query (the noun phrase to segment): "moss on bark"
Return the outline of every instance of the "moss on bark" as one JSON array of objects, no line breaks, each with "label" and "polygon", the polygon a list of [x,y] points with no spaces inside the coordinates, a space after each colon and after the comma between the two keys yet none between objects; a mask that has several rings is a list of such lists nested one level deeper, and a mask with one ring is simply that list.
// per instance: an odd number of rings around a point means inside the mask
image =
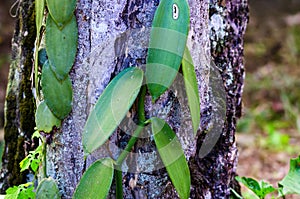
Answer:
[{"label": "moss on bark", "polygon": [[8,187],[26,182],[26,172],[21,173],[19,164],[22,159],[26,156],[28,151],[33,149],[32,148],[31,136],[34,131],[35,124],[34,117],[34,98],[32,92],[32,84],[31,75],[33,64],[33,52],[36,34],[35,23],[34,4],[32,0],[21,2],[18,12],[18,18],[16,24],[15,31],[12,43],[12,62],[10,66],[9,80],[6,97],[5,108],[5,124],[4,129],[5,133],[4,137],[5,143],[5,148],[2,160],[2,167],[0,179],[0,192],[3,194]]}]

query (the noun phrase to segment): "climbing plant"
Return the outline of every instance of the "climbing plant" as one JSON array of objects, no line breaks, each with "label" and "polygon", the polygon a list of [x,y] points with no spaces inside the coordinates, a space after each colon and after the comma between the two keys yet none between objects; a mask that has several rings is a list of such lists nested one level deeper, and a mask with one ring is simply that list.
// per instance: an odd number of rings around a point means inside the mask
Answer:
[{"label": "climbing plant", "polygon": [[[191,56],[186,44],[190,20],[188,4],[186,0],[161,0],[157,9],[153,21],[147,57],[146,72],[137,67],[130,67],[122,71],[108,84],[89,115],[82,134],[83,149],[86,157],[106,142],[121,122],[136,100],[138,104],[138,124],[124,150],[116,159],[108,157],[95,161],[84,173],[75,191],[73,198],[105,198],[109,192],[114,176],[116,180],[117,198],[123,198],[121,165],[133,147],[139,136],[147,125],[151,125],[152,135],[159,154],[171,180],[180,198],[189,198],[191,180],[189,168],[181,145],[175,133],[165,120],[155,117],[146,119],[144,105],[147,88],[154,102],[171,86],[181,67],[184,79],[194,133],[196,134],[200,120],[200,103],[196,78]],[[55,180],[47,176],[45,160],[47,143],[47,137],[58,130],[61,125],[61,121],[69,114],[72,108],[72,98],[73,94],[71,81],[69,75],[76,56],[78,32],[74,12],[77,0],[35,0],[37,33],[34,58],[35,62],[34,71],[37,109],[36,114],[36,134],[40,140],[41,144],[36,150],[31,152],[20,164],[22,170],[31,169],[36,175],[41,165],[41,179],[34,193],[33,188],[33,182],[21,185],[8,190],[7,196],[11,198],[18,198],[25,194],[27,198],[59,198],[60,194]]]},{"label": "climbing plant", "polygon": [[40,138],[41,145],[37,147],[36,151],[31,151],[27,157],[20,163],[21,171],[32,169],[36,179],[38,174],[40,165],[43,165],[43,171],[40,175],[44,179],[41,179],[35,191],[34,190],[33,182],[28,183],[12,187],[7,190],[6,198],[60,198],[59,191],[55,180],[47,176],[46,171],[45,157],[46,153],[47,139],[53,133],[61,126],[61,122],[70,112],[72,108],[72,98],[73,94],[71,81],[69,75],[71,69],[75,60],[77,45],[78,32],[76,20],[74,13],[76,5],[76,0],[35,0],[36,28],[37,33],[35,45],[34,62],[34,76],[37,108],[35,116],[36,126],[36,132],[33,136]]},{"label": "climbing plant", "polygon": [[[132,149],[140,134],[147,125],[151,125],[152,136],[161,159],[176,190],[180,198],[189,198],[191,181],[189,168],[180,143],[175,133],[165,120],[156,117],[146,118],[145,114],[144,105],[145,97],[147,88],[154,103],[172,84],[181,66],[193,125],[194,132],[196,134],[200,120],[200,105],[197,82],[191,56],[186,45],[187,37],[189,30],[189,7],[187,1],[183,0],[161,0],[157,9],[153,20],[146,63],[146,68],[145,77],[143,70],[136,67],[129,67],[118,74],[107,86],[95,105],[88,118],[83,131],[82,136],[83,149],[86,157],[106,142],[121,122],[136,100],[138,105],[137,106],[138,120],[136,129],[132,132],[131,137],[126,146],[116,160],[111,157],[105,157],[94,162],[84,173],[77,187],[73,196],[74,199],[87,198],[106,198],[111,186],[114,176],[116,179],[116,198],[123,198],[122,181],[122,174],[121,167],[123,162]],[[114,175],[114,169],[118,170]],[[144,81],[146,85],[142,85]]]}]

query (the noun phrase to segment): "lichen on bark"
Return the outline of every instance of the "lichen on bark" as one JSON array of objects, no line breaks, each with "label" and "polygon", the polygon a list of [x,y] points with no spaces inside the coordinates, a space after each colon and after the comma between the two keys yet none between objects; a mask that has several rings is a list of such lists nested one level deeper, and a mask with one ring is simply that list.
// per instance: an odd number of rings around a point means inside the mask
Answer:
[{"label": "lichen on bark", "polygon": [[[237,163],[237,149],[235,139],[236,122],[241,114],[241,99],[243,87],[244,75],[243,48],[243,38],[248,20],[248,4],[247,0],[235,0],[231,1],[217,0],[212,0],[209,5],[210,11],[210,30],[211,52],[212,57],[222,77],[226,93],[226,118],[221,135],[216,145],[213,149],[206,157],[202,158],[195,157],[190,163],[190,167],[199,167],[192,170],[195,171],[193,180],[199,184],[195,192],[203,196],[199,198],[230,198],[230,186],[234,184],[234,180]],[[205,137],[204,133],[198,140],[198,150]]]},{"label": "lichen on bark", "polygon": [[[191,198],[229,198],[230,192],[230,183],[234,178],[237,159],[237,151],[234,138],[236,121],[240,114],[241,100],[244,73],[243,62],[243,37],[248,17],[247,1],[243,0],[226,1],[222,0],[189,0],[191,12],[191,19],[188,45],[192,55],[196,71],[201,104],[201,122],[197,136],[194,140],[188,137],[188,132],[192,132],[191,122],[188,118],[188,108],[180,80],[155,103],[152,103],[149,95],[146,96],[145,105],[146,117],[158,116],[166,120],[175,131],[184,147],[185,153],[188,160],[192,178]],[[81,133],[90,110],[110,80],[125,68],[132,66],[144,68],[147,52],[147,37],[156,8],[160,0],[102,0],[79,0],[77,4],[76,15],[79,33],[78,46],[76,61],[70,74],[72,81],[74,96],[72,113],[63,121],[61,130],[54,135],[53,143],[47,146],[47,175],[52,176],[57,182],[63,198],[71,198],[76,187],[85,169],[96,159],[108,154],[108,148],[115,159],[130,137],[128,129],[137,120],[136,103],[123,121],[124,127],[118,129],[111,137],[108,144],[91,155],[84,161],[81,140]],[[8,89],[6,106],[7,110],[6,137],[7,143],[6,150],[10,151],[10,147],[23,147],[24,141],[29,141],[34,126],[33,117],[34,103],[29,87],[30,79],[27,75],[31,74],[33,45],[35,36],[32,1],[22,1],[21,8],[14,41],[14,61],[11,66],[10,81]],[[124,161],[123,180],[124,194],[126,198],[178,198],[177,194],[169,178],[165,169],[160,167],[159,158],[148,128],[144,133],[144,138],[139,139],[132,152],[137,156],[130,156]],[[211,56],[216,64],[217,72],[220,72],[226,93],[226,118],[224,127],[219,129],[220,137],[217,144],[209,154],[200,158],[198,154],[213,120],[214,114],[214,105],[210,86]],[[8,163],[6,158],[10,158],[9,165],[16,169],[20,160],[14,160],[12,153],[7,153],[4,163]],[[114,186],[110,193],[111,199],[115,197]],[[21,151],[15,155],[21,159],[24,155]]]}]

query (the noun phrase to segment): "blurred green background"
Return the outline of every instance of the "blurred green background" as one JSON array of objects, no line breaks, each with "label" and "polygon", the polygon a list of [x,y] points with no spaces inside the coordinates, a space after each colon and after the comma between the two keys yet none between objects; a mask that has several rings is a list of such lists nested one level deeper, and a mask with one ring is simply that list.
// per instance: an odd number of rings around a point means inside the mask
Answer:
[{"label": "blurred green background", "polygon": [[[246,76],[243,99],[243,117],[239,120],[238,125],[237,141],[239,149],[239,161],[237,171],[239,175],[251,177],[255,178],[259,180],[263,179],[277,186],[277,182],[283,178],[287,173],[289,168],[289,159],[298,156],[300,152],[300,77],[300,31],[300,0],[249,0],[250,6],[250,20],[245,38],[245,54]],[[14,24],[15,19],[9,15],[9,10],[14,1],[8,0],[0,1],[0,140],[3,140],[3,114],[5,94],[10,56],[10,47]],[[249,192],[243,188],[246,198],[253,198]],[[299,196],[289,196],[286,198],[300,198]]]},{"label": "blurred green background", "polygon": [[[289,169],[289,159],[294,158],[300,155],[300,66],[300,0],[249,0],[250,4],[250,19],[245,38],[245,54],[246,76],[243,99],[243,117],[239,120],[238,125],[237,141],[239,149],[239,159],[237,171],[239,175],[250,177],[260,180],[264,179],[275,186],[287,173]],[[244,198],[253,198],[249,191],[245,189]],[[300,196],[292,195],[285,198],[300,198]]]}]

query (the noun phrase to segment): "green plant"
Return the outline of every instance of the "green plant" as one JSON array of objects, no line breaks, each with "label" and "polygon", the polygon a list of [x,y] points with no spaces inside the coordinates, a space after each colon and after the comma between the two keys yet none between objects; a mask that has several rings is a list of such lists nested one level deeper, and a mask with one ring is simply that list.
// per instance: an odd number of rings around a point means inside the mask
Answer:
[{"label": "green plant", "polygon": [[[278,192],[278,196],[276,197],[273,195],[272,198],[279,198],[286,196],[284,195],[293,194],[300,194],[300,180],[299,182],[300,176],[300,155],[298,158],[292,159],[290,161],[290,169],[287,175],[278,184],[278,188],[275,188],[270,184],[264,181],[259,182],[254,179],[245,177],[241,177],[237,176],[236,179],[238,181],[245,185],[247,188],[254,192],[257,197],[261,199],[263,199],[269,194],[273,194],[276,192]],[[232,193],[237,196],[235,197],[242,198],[239,194],[233,191],[232,192]]]},{"label": "green plant", "polygon": [[[53,133],[60,127],[62,121],[70,112],[72,108],[72,98],[73,94],[71,82],[69,75],[68,76],[74,62],[77,49],[77,44],[78,32],[76,20],[74,13],[76,5],[76,0],[45,0],[35,0],[36,37],[34,57],[34,79],[36,92],[37,96],[36,100],[37,108],[35,117],[36,123],[36,131],[32,136],[40,138],[40,145],[34,151],[30,151],[28,156],[20,162],[21,172],[31,168],[36,177],[39,167],[43,162],[46,155],[46,142],[39,132],[46,134]],[[46,176],[46,165],[43,163],[43,171],[41,176],[45,178],[39,182],[36,192],[33,191],[34,187],[32,182],[12,187],[7,190],[7,194],[5,198],[11,198],[15,199],[20,198],[60,198],[59,192],[55,180]],[[41,75],[38,71],[42,71]],[[47,13],[45,17],[45,10]]]},{"label": "green plant", "polygon": [[30,168],[35,173],[36,173],[42,160],[43,149],[43,145],[39,145],[34,151],[30,151],[29,153],[20,163],[21,172],[26,170]]},{"label": "green plant", "polygon": [[[123,198],[121,165],[134,145],[146,125],[151,125],[152,134],[159,154],[171,180],[180,198],[189,198],[191,180],[189,168],[180,143],[171,127],[162,119],[155,117],[147,119],[145,116],[144,104],[147,87],[154,101],[157,100],[172,84],[179,70],[180,64],[182,68],[188,101],[193,125],[194,133],[198,132],[197,131],[200,119],[200,104],[196,77],[190,54],[186,47],[186,43],[189,27],[189,9],[187,1],[171,0],[173,1],[162,0],[159,5],[155,14],[151,32],[148,52],[145,78],[146,86],[142,85],[144,78],[144,74],[142,70],[136,67],[131,67],[124,70],[115,77],[107,86],[98,100],[90,114],[84,127],[82,140],[85,157],[94,151],[106,142],[121,122],[135,101],[137,100],[137,107],[138,119],[137,126],[125,148],[116,160],[109,157],[101,159],[95,162],[86,170],[79,183],[73,196],[74,199],[85,197],[86,198],[105,198],[107,195],[114,177],[116,178],[116,198]],[[117,170],[114,175],[113,169]],[[97,178],[103,180],[92,180]]]},{"label": "green plant", "polygon": [[14,186],[9,188],[6,190],[6,194],[5,199],[27,199],[29,198],[34,199],[35,197],[34,187],[32,182],[27,183],[23,184],[22,184],[18,186]]},{"label": "green plant", "polygon": [[[150,39],[145,78],[144,73],[140,68],[132,67],[124,70],[111,81],[102,94],[89,116],[83,131],[83,146],[85,157],[103,144],[115,130],[137,99],[138,103],[138,125],[125,149],[116,160],[105,158],[97,161],[88,168],[80,181],[74,194],[74,198],[88,197],[94,198],[94,194],[101,198],[105,198],[110,188],[114,175],[117,180],[117,198],[123,198],[121,165],[146,125],[151,125],[153,137],[159,154],[175,187],[180,198],[188,198],[190,191],[190,172],[180,143],[171,127],[164,120],[155,117],[145,118],[144,104],[146,92],[146,86],[142,86],[144,79],[153,100],[157,100],[172,84],[178,72],[181,64],[192,121],[194,133],[196,134],[200,120],[200,103],[196,78],[191,56],[186,46],[186,42],[189,29],[189,7],[187,1],[175,0],[162,0],[159,5],[154,18]],[[40,165],[43,163],[47,146],[45,140],[38,132],[53,133],[55,127],[60,127],[61,121],[68,115],[72,108],[72,97],[73,93],[69,73],[73,65],[76,53],[78,32],[74,12],[77,0],[45,0],[36,0],[36,22],[37,34],[34,57],[35,63],[35,85],[37,96],[36,100],[37,104],[36,117],[37,133],[34,135],[40,138],[42,144],[34,151],[30,152],[28,156],[20,163],[22,171],[30,168],[36,174]],[[59,198],[58,189],[54,179],[48,178],[44,172],[44,179],[39,183],[35,194],[33,183],[28,183],[9,189],[7,193],[9,198]],[[91,176],[105,179],[100,181],[91,180]],[[46,20],[44,16],[46,4],[48,13]],[[46,52],[41,44],[45,43]],[[46,170],[46,165],[44,164],[44,171]],[[113,169],[117,169],[115,175]]]},{"label": "green plant", "polygon": [[[42,159],[42,155],[44,151],[43,149],[44,145],[41,145],[38,147],[33,151],[30,151],[28,155],[20,162],[20,166],[21,172],[22,172],[28,169],[31,169],[35,175],[36,176],[38,169],[41,164]],[[34,183],[32,182],[27,182],[29,183],[22,184],[18,186],[14,186],[7,189],[5,199],[22,199],[35,198],[36,194],[34,191]],[[41,136],[37,130],[33,135],[32,138],[38,138],[42,139]]]}]

